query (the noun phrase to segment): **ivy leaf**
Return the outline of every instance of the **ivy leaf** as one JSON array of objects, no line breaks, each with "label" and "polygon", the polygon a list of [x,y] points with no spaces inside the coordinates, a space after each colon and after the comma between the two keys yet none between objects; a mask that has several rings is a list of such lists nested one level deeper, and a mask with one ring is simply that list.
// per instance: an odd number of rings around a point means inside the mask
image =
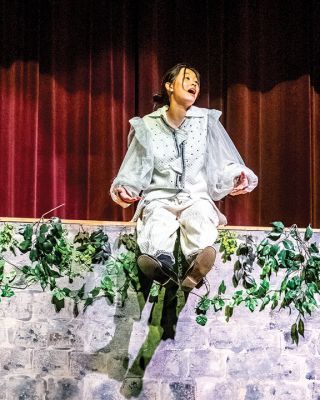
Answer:
[{"label": "ivy leaf", "polygon": [[286,267],[286,261],[289,251],[284,249],[283,250],[282,249],[278,255],[279,260],[281,264],[281,266]]},{"label": "ivy leaf", "polygon": [[63,234],[63,230],[62,226],[61,221],[58,217],[52,217],[49,222],[51,230],[51,232],[55,237],[60,238],[61,238]]},{"label": "ivy leaf", "polygon": [[300,318],[298,325],[298,331],[300,335],[304,337],[304,323],[302,319]]},{"label": "ivy leaf", "polygon": [[310,254],[311,253],[319,253],[319,250],[316,243],[312,243],[309,247]]},{"label": "ivy leaf", "polygon": [[268,245],[264,246],[264,247],[262,251],[262,253],[264,256],[269,255],[271,249],[271,245]]},{"label": "ivy leaf", "polygon": [[263,300],[259,311],[263,311],[265,309],[266,305],[268,305],[270,301],[270,297],[268,294]]},{"label": "ivy leaf", "polygon": [[2,280],[4,271],[5,261],[4,259],[0,258],[0,281]]},{"label": "ivy leaf", "polygon": [[292,342],[297,344],[295,345],[298,345],[299,341],[298,330],[297,325],[296,323],[291,326],[291,334]]},{"label": "ivy leaf", "polygon": [[303,263],[305,260],[304,256],[300,253],[299,253],[295,255],[294,260],[300,262],[298,263]]},{"label": "ivy leaf", "polygon": [[75,301],[73,309],[73,313],[74,317],[77,317],[79,314],[79,310],[77,301],[76,303]]},{"label": "ivy leaf", "polygon": [[217,298],[219,299],[215,299],[211,301],[213,305],[214,309],[215,313],[216,312],[222,309],[225,304],[224,300]]},{"label": "ivy leaf", "polygon": [[268,275],[270,273],[271,269],[270,264],[265,264],[262,269],[260,276],[261,280],[262,279]]},{"label": "ivy leaf", "polygon": [[277,306],[278,304],[279,296],[278,292],[275,292],[271,299],[272,301],[271,309],[274,310]]},{"label": "ivy leaf", "polygon": [[33,233],[33,229],[32,225],[28,224],[24,226],[25,227],[18,231],[20,232],[26,241],[31,241]]},{"label": "ivy leaf", "polygon": [[201,298],[196,308],[198,312],[202,312],[200,313],[206,312],[209,308],[211,304],[211,300],[206,296],[205,296]]},{"label": "ivy leaf", "polygon": [[300,287],[301,282],[300,278],[298,276],[294,276],[294,277],[287,281],[287,287],[292,290],[296,289],[299,285]]},{"label": "ivy leaf", "polygon": [[10,250],[13,254],[14,256],[18,255],[16,253],[16,247],[14,245],[10,245],[9,250],[10,248]]},{"label": "ivy leaf", "polygon": [[80,289],[79,289],[77,293],[77,297],[82,300],[84,296],[85,292],[85,285],[84,283]]},{"label": "ivy leaf", "polygon": [[100,287],[97,287],[93,288],[90,292],[90,293],[92,296],[94,298],[98,296],[100,292],[101,288]]},{"label": "ivy leaf", "polygon": [[94,299],[89,297],[89,298],[86,299],[84,305],[84,312],[88,306],[93,304]]},{"label": "ivy leaf", "polygon": [[21,242],[18,246],[21,252],[24,253],[28,252],[31,248],[31,240],[27,239],[29,240],[25,240]]},{"label": "ivy leaf", "polygon": [[313,253],[312,258],[316,263],[319,263],[320,261],[320,254],[314,254]]},{"label": "ivy leaf", "polygon": [[313,231],[310,224],[309,224],[307,228],[306,229],[304,236],[304,240],[307,241],[312,237],[313,233]]},{"label": "ivy leaf", "polygon": [[254,277],[250,275],[246,275],[244,278],[244,279],[247,285],[248,284],[249,286],[253,286],[255,285],[255,281]]},{"label": "ivy leaf", "polygon": [[233,314],[233,307],[232,307],[228,305],[225,308],[225,314],[227,323],[232,316]]},{"label": "ivy leaf", "polygon": [[242,269],[240,270],[236,270],[234,274],[236,281],[239,282],[242,278],[244,273]]},{"label": "ivy leaf", "polygon": [[52,297],[52,301],[51,299],[52,304],[54,304],[56,312],[60,312],[62,308],[66,307],[65,306],[64,296],[62,299],[59,295],[59,299],[55,294]]},{"label": "ivy leaf", "polygon": [[11,287],[7,284],[3,286],[2,289],[1,293],[1,297],[11,297],[15,294],[14,293]]},{"label": "ivy leaf", "polygon": [[250,297],[252,298],[247,298],[245,302],[247,309],[248,307],[251,312],[255,312],[254,311],[257,305],[258,304],[257,299]]},{"label": "ivy leaf", "polygon": [[105,296],[108,298],[111,303],[113,303],[115,294],[114,291],[114,284],[110,277],[106,276],[100,282],[101,287],[104,291],[105,292]]},{"label": "ivy leaf", "polygon": [[294,245],[292,241],[290,239],[286,239],[282,241],[282,242],[284,246],[287,250],[292,250],[294,249]]},{"label": "ivy leaf", "polygon": [[53,247],[52,243],[48,240],[45,240],[43,244],[42,245],[43,250],[47,253],[48,253],[52,252],[53,248]]},{"label": "ivy leaf", "polygon": [[101,288],[104,289],[111,289],[113,287],[113,283],[110,277],[109,276],[105,276],[101,281]]},{"label": "ivy leaf", "polygon": [[105,290],[105,297],[109,300],[112,305],[114,301],[114,296],[115,296],[114,292],[110,290],[106,291],[108,290]]},{"label": "ivy leaf", "polygon": [[41,225],[39,231],[41,235],[42,235],[48,232],[49,229],[46,223],[45,223]]},{"label": "ivy leaf", "polygon": [[116,262],[118,261],[114,260],[116,259],[110,258],[106,263],[105,265],[106,269],[110,275],[115,275],[119,274],[120,270],[122,269],[122,265]]},{"label": "ivy leaf", "polygon": [[269,255],[273,257],[276,255],[280,247],[278,246],[280,245],[274,244],[276,245],[272,245],[270,249]]},{"label": "ivy leaf", "polygon": [[239,290],[235,292],[232,298],[234,302],[235,305],[240,305],[243,300],[243,296],[242,298],[243,292],[242,290]]},{"label": "ivy leaf", "polygon": [[226,290],[226,288],[224,280],[220,283],[218,290],[218,295],[224,294]]},{"label": "ivy leaf", "polygon": [[268,260],[267,264],[269,265],[271,270],[277,272],[279,268],[278,262],[277,261],[274,257],[270,257]]},{"label": "ivy leaf", "polygon": [[37,244],[39,245],[45,242],[46,238],[47,237],[43,234],[39,234],[39,236],[37,238]]},{"label": "ivy leaf", "polygon": [[281,234],[283,231],[285,227],[283,223],[280,221],[274,221],[276,222],[272,222],[273,231]]},{"label": "ivy leaf", "polygon": [[57,300],[61,300],[65,298],[66,296],[66,294],[63,289],[56,288],[53,292],[53,295]]},{"label": "ivy leaf", "polygon": [[319,291],[317,285],[314,283],[310,283],[308,286],[307,293],[308,295],[313,297],[314,293],[319,293]]},{"label": "ivy leaf", "polygon": [[31,249],[31,250],[29,254],[29,259],[33,262],[35,262],[38,258],[38,252],[36,248],[35,248]]},{"label": "ivy leaf", "polygon": [[157,298],[159,295],[159,293],[161,285],[155,282],[153,282],[153,283],[150,290],[150,297],[155,298]]},{"label": "ivy leaf", "polygon": [[135,251],[137,247],[137,244],[135,235],[131,234],[125,234],[121,236],[120,243],[124,244],[127,250],[130,251]]},{"label": "ivy leaf", "polygon": [[272,240],[273,241],[274,241],[278,240],[281,236],[282,233],[276,232],[272,232],[268,234],[268,238]]},{"label": "ivy leaf", "polygon": [[237,260],[234,264],[234,271],[241,270],[242,268],[242,266],[239,260]]},{"label": "ivy leaf", "polygon": [[196,322],[200,325],[202,326],[206,325],[208,319],[206,315],[198,315],[196,318]]},{"label": "ivy leaf", "polygon": [[248,246],[246,244],[242,244],[238,247],[237,251],[237,255],[240,255],[247,256],[249,251]]},{"label": "ivy leaf", "polygon": [[282,292],[286,292],[285,291],[287,287],[287,281],[285,278],[281,283],[280,291]]},{"label": "ivy leaf", "polygon": [[49,271],[48,270],[48,275],[53,278],[59,278],[63,276],[58,272],[52,269],[48,269]]},{"label": "ivy leaf", "polygon": [[81,243],[88,240],[89,238],[89,233],[87,232],[77,232],[79,233],[75,236],[74,241],[74,243]]},{"label": "ivy leaf", "polygon": [[239,282],[236,277],[237,276],[233,275],[232,280],[233,286],[236,288],[237,287]]}]

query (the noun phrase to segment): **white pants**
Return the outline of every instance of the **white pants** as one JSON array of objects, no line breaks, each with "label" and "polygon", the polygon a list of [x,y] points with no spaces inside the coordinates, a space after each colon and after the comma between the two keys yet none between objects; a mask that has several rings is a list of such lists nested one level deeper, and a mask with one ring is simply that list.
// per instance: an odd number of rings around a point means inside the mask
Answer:
[{"label": "white pants", "polygon": [[218,234],[217,227],[219,224],[219,217],[213,205],[209,200],[201,199],[192,200],[188,198],[186,199],[173,198],[169,199],[153,200],[143,209],[142,214],[137,222],[137,242],[141,252],[154,256],[161,254],[168,254],[174,260],[173,256],[174,246],[176,241],[178,228],[180,228],[180,242],[182,251],[186,259],[190,260],[192,256],[207,246],[213,246]]}]

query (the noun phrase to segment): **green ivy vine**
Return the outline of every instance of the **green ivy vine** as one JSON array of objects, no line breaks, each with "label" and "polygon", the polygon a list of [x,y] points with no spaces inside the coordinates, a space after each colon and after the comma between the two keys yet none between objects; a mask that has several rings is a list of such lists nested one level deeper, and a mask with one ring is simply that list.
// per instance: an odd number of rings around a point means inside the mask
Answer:
[{"label": "green ivy vine", "polygon": [[[257,310],[262,311],[269,305],[273,309],[287,309],[291,312],[296,309],[299,313],[291,327],[291,340],[298,345],[300,336],[304,336],[304,321],[307,314],[311,316],[318,306],[315,296],[320,293],[320,257],[319,248],[315,242],[311,242],[313,231],[310,225],[305,229],[303,235],[295,225],[289,228],[285,228],[282,222],[272,222],[272,230],[259,243],[255,244],[251,236],[246,236],[245,241],[239,244],[235,242],[235,235],[227,231],[221,231],[218,239],[223,262],[230,261],[232,254],[236,255],[232,280],[233,285],[236,289],[229,298],[225,298],[226,286],[224,280],[220,283],[217,293],[211,297],[207,294],[200,299],[196,308],[197,315],[196,320],[200,325],[205,325],[207,321],[207,310],[212,309],[216,312],[224,309],[224,313],[227,321],[232,317],[235,307],[243,304],[252,312]],[[255,262],[259,269],[259,279],[255,279],[253,275]],[[276,276],[276,283],[271,285],[270,281],[272,276]]]},{"label": "green ivy vine", "polygon": [[[123,244],[126,249],[115,258],[111,254],[109,239],[102,229],[98,229],[90,234],[80,227],[79,231],[73,239],[69,238],[67,230],[63,226],[59,218],[54,217],[47,221],[41,220],[34,224],[27,224],[19,228],[18,232],[14,232],[14,226],[5,223],[0,231],[0,299],[13,296],[16,290],[23,289],[35,284],[39,284],[43,290],[50,290],[52,297],[52,302],[58,312],[65,306],[65,298],[74,300],[74,314],[79,315],[79,303],[84,304],[84,310],[99,298],[104,297],[113,303],[118,293],[123,303],[127,297],[128,288],[139,289],[138,269],[136,263],[136,255],[137,247],[133,234],[122,234],[119,239],[119,245]],[[67,281],[59,278],[66,278],[71,287],[76,278],[84,279],[89,272],[93,271],[94,267],[99,264],[104,266],[104,272],[98,285],[87,292],[84,283],[77,291],[67,285],[60,286],[61,281]],[[10,251],[14,256],[25,255],[23,265],[21,266],[12,262],[12,257],[8,258]]]},{"label": "green ivy vine", "polygon": [[[6,222],[0,230],[0,299],[13,296],[17,290],[25,289],[33,284],[39,284],[43,290],[50,291],[56,311],[60,311],[65,305],[66,297],[74,301],[74,314],[79,315],[79,304],[83,304],[84,310],[102,296],[112,303],[117,299],[123,304],[128,297],[130,287],[137,292],[141,289],[136,261],[139,251],[134,233],[122,233],[119,238],[119,248],[125,250],[113,258],[111,251],[108,235],[100,228],[91,233],[86,232],[81,225],[78,232],[72,239],[58,217],[54,217],[46,221],[42,219],[36,223],[23,225],[15,232],[14,227]],[[272,310],[279,309],[297,310],[297,317],[291,328],[292,341],[298,345],[300,336],[304,336],[304,322],[306,314],[311,315],[318,306],[315,296],[320,293],[320,254],[318,245],[312,241],[313,233],[311,226],[307,227],[303,234],[295,225],[286,229],[282,222],[272,222],[272,229],[259,243],[255,243],[249,234],[239,243],[236,234],[227,230],[220,230],[217,241],[223,262],[230,262],[235,255],[232,280],[234,291],[226,298],[227,287],[224,281],[219,284],[217,293],[211,296],[209,291],[199,299],[196,309],[196,322],[204,326],[208,321],[207,313],[211,308],[215,312],[223,311],[228,322],[236,307],[243,304],[252,312],[257,310],[262,311],[269,305]],[[74,289],[74,280],[82,280],[98,265],[102,266],[104,271],[98,285],[87,292],[84,282],[78,289]],[[156,301],[162,286],[154,283],[150,290],[150,301]],[[178,248],[177,264],[179,271],[183,269],[183,257]],[[24,255],[22,265],[13,263],[9,253],[16,257]],[[276,283],[271,285],[270,280],[274,275]],[[259,271],[253,271],[256,265]],[[69,285],[60,283],[68,281]]]}]

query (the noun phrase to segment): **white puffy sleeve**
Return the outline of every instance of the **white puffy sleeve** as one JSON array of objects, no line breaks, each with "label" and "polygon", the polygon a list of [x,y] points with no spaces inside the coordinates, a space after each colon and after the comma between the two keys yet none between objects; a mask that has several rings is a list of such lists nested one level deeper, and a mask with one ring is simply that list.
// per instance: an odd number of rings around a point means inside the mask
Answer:
[{"label": "white puffy sleeve", "polygon": [[219,200],[231,193],[234,188],[235,181],[243,171],[248,179],[248,192],[252,191],[258,184],[258,179],[251,169],[245,166],[244,162],[231,139],[220,122],[219,119],[221,112],[216,110],[209,110],[208,115],[208,132],[206,160],[206,171],[209,193],[213,200]]},{"label": "white puffy sleeve", "polygon": [[130,120],[131,126],[128,137],[128,149],[121,165],[119,171],[112,184],[110,190],[110,192],[112,199],[123,207],[128,207],[130,204],[123,202],[116,194],[115,189],[120,186],[126,187],[125,188],[131,196],[138,196],[140,192],[146,189],[149,185],[151,181],[153,170],[153,159],[147,127],[141,118],[136,117]]}]

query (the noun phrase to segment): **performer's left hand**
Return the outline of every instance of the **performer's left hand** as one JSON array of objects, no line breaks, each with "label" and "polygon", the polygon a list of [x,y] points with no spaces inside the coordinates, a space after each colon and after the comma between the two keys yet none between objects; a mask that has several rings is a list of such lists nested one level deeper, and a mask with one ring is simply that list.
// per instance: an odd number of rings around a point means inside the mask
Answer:
[{"label": "performer's left hand", "polygon": [[230,195],[234,196],[242,194],[248,193],[248,189],[247,191],[248,185],[248,179],[244,172],[241,172],[240,176],[236,180],[234,188],[230,194]]}]

